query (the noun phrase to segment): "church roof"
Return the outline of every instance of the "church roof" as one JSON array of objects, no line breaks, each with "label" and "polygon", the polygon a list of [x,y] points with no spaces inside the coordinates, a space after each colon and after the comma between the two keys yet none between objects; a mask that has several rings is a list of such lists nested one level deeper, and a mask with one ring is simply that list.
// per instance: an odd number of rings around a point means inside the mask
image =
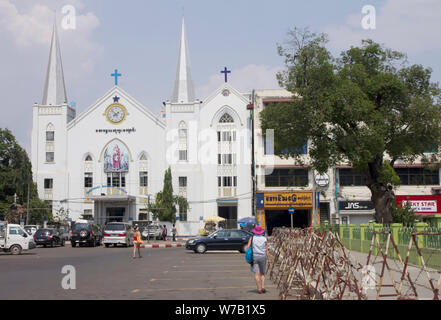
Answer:
[{"label": "church roof", "polygon": [[56,27],[56,23],[54,22],[51,44],[45,86],[43,96],[42,105],[60,105],[67,102],[67,97],[65,85],[61,56],[60,46]]},{"label": "church roof", "polygon": [[172,99],[171,103],[184,103],[193,102],[195,98],[194,89],[194,85],[192,80],[190,66],[188,50],[185,28],[184,17],[182,20],[182,26],[179,52],[177,68]]}]

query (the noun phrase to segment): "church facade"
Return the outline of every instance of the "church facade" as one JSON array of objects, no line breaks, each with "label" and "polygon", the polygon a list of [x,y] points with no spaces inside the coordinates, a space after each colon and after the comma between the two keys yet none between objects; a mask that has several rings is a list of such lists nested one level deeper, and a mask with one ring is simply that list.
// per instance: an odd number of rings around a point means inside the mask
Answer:
[{"label": "church facade", "polygon": [[174,193],[186,197],[190,207],[187,212],[178,207],[177,218],[178,233],[182,235],[194,235],[203,225],[203,219],[209,216],[220,216],[226,218],[228,227],[237,227],[237,219],[252,216],[251,137],[251,121],[248,107],[250,96],[239,92],[226,82],[203,100],[196,100],[189,62],[184,21],[182,27],[176,76],[172,98],[166,101],[159,118],[117,84],[118,71],[112,74],[115,78],[115,85],[105,94],[79,114],[68,102],[64,79],[60,46],[55,25],[53,32],[45,86],[42,103],[33,105],[33,121],[31,155],[34,179],[37,183],[40,197],[52,206],[54,217],[61,209],[68,210],[72,221],[88,216],[101,225],[111,221],[152,220],[147,208],[147,202],[154,201],[156,193],[162,190],[165,169],[171,167]]}]

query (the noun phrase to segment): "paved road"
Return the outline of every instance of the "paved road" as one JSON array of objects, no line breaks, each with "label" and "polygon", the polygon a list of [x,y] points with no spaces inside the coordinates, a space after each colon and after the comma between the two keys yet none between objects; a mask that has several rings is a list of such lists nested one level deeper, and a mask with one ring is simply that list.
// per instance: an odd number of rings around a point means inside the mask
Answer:
[{"label": "paved road", "polygon": [[[202,255],[180,248],[142,249],[143,259],[132,259],[132,248],[107,248],[101,247],[91,248],[87,247],[73,248],[68,246],[52,248],[38,248],[18,256],[0,254],[0,300],[9,299],[158,299],[186,299],[203,300],[207,299],[224,300],[247,299],[277,299],[277,290],[269,280],[266,286],[267,294],[258,294],[249,266],[244,260],[243,254],[231,251],[208,252]],[[73,265],[76,270],[76,290],[63,290],[61,285],[64,275],[61,271],[64,265]]]}]

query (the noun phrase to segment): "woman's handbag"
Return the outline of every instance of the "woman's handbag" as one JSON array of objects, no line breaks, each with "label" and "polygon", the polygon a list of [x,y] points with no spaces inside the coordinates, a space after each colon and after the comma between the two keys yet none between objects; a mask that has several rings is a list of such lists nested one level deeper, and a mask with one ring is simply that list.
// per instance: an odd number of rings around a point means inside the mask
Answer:
[{"label": "woman's handbag", "polygon": [[246,250],[245,254],[245,258],[248,263],[251,264],[253,263],[253,254],[252,245],[252,241],[251,239],[251,244],[249,248]]}]

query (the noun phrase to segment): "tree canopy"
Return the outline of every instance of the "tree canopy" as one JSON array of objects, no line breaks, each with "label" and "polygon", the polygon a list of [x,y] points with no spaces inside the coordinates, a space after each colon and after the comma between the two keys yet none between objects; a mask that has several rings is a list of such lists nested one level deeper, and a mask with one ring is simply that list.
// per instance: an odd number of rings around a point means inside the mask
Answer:
[{"label": "tree canopy", "polygon": [[[0,217],[5,218],[12,217],[17,210],[11,207],[14,202],[14,195],[17,194],[17,205],[26,211],[27,207],[28,192],[29,190],[30,208],[30,223],[42,223],[45,217],[51,219],[51,214],[46,203],[38,198],[37,188],[36,184],[32,182],[32,170],[30,161],[26,152],[18,143],[9,129],[0,129]],[[27,215],[23,211],[20,215]],[[13,219],[16,223],[17,218]]]},{"label": "tree canopy", "polygon": [[187,199],[181,196],[177,196],[173,194],[172,177],[171,170],[169,167],[165,172],[164,177],[163,190],[157,193],[154,203],[150,204],[149,209],[153,214],[157,218],[161,221],[168,221],[174,223],[176,222],[176,207],[177,205],[184,209],[184,211],[188,210],[189,205],[188,204]]},{"label": "tree canopy", "polygon": [[371,191],[376,211],[376,218],[378,222],[390,223],[392,219],[390,208],[394,198],[393,187],[400,183],[393,166],[399,160],[409,163],[419,159],[425,164],[439,163],[439,154],[435,148],[434,153],[426,153],[428,149],[441,144],[441,130],[440,89],[438,84],[431,82],[432,69],[417,65],[409,65],[405,54],[389,49],[371,40],[362,41],[361,45],[342,52],[338,58],[333,57],[326,47],[327,36],[296,28],[289,33],[289,41],[285,47],[279,46],[279,54],[285,58],[286,70],[278,74],[279,84],[294,94],[291,102],[269,104],[261,113],[262,129],[274,129],[275,137],[275,153],[285,157],[292,157],[301,163],[301,159],[298,150],[304,143],[304,138],[308,139],[308,147],[311,164],[318,171],[322,173],[331,167],[340,163],[347,163],[366,177],[366,185]]}]

